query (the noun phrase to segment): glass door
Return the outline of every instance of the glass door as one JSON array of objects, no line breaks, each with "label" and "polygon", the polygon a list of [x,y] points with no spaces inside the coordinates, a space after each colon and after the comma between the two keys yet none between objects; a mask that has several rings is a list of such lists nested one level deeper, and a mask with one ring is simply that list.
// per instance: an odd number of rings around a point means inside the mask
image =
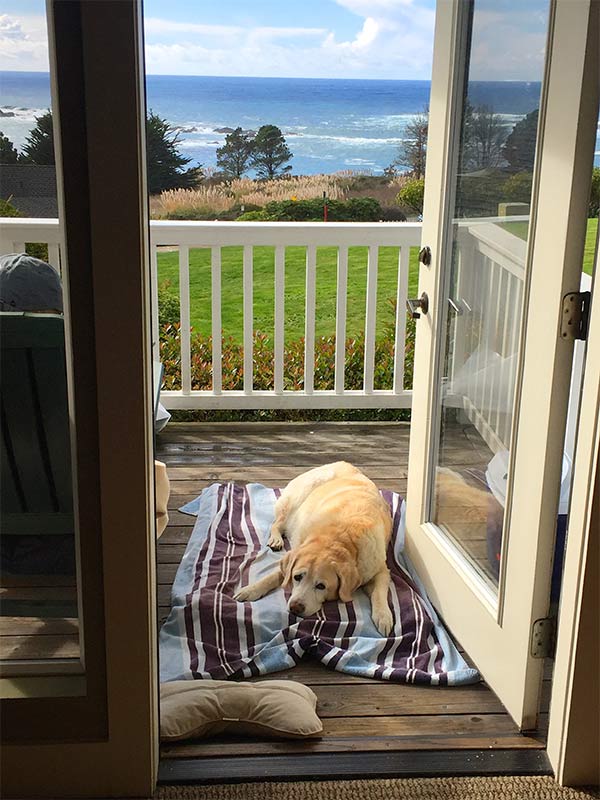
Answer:
[{"label": "glass door", "polygon": [[511,1],[438,2],[426,178],[422,262],[419,285],[421,301],[417,331],[407,506],[407,549],[442,616],[519,725],[535,727],[542,662],[538,634],[548,613],[550,579],[561,483],[568,477],[568,463],[562,453],[573,344],[559,334],[564,293],[579,289],[578,267],[585,237],[585,213],[593,155],[595,119],[589,109],[586,63],[590,3],[537,0],[524,6]]}]

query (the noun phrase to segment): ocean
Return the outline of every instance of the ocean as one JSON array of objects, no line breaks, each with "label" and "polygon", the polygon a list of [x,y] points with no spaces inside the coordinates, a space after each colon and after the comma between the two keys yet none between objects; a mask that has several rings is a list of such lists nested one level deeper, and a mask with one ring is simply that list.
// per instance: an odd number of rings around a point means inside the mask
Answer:
[{"label": "ocean", "polygon": [[[148,75],[147,80],[147,107],[168,121],[180,134],[179,150],[194,164],[216,168],[216,150],[223,144],[228,128],[241,127],[246,130],[257,130],[263,123],[279,126],[293,155],[291,168],[294,174],[334,173],[343,170],[380,174],[396,158],[399,147],[406,135],[406,125],[429,103],[430,81],[217,77]],[[48,108],[50,103],[49,77],[46,73],[0,72],[0,109],[16,116],[0,118],[0,129],[20,149],[35,122],[34,118]],[[517,121],[539,104],[540,84],[507,81],[470,84],[470,99],[473,105],[487,104],[498,114],[509,132]],[[597,141],[595,163],[600,165],[600,146]]]}]

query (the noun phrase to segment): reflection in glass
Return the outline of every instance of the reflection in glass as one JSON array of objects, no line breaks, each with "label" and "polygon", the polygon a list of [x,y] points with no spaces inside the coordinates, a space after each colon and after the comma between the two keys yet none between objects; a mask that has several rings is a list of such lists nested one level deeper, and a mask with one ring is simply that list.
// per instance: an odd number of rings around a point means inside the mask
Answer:
[{"label": "reflection in glass", "polygon": [[[51,110],[30,121],[30,131],[24,132],[25,116],[15,117],[12,133],[20,158],[10,165],[10,177],[21,188],[2,209],[18,227],[5,226],[0,257],[0,631],[3,640],[0,667],[3,675],[48,673],[48,662],[70,658],[77,664],[80,655],[76,566],[76,546],[73,505],[70,426],[60,254],[56,228],[38,217],[56,216],[52,114]],[[15,73],[9,82],[7,101],[20,108],[32,81],[41,107],[49,107],[49,86],[47,76],[20,79]],[[26,662],[44,662],[32,670]]]},{"label": "reflection in glass", "polygon": [[[518,4],[504,0],[476,0],[471,7],[470,49],[466,68],[457,158],[452,181],[454,204],[449,214],[453,237],[446,258],[447,317],[440,366],[439,441],[431,504],[431,520],[445,530],[480,573],[497,586],[500,565],[518,353],[523,302],[523,292],[544,49],[548,17],[548,2],[534,2],[525,15]],[[535,54],[514,46],[515,40],[541,43]]]}]

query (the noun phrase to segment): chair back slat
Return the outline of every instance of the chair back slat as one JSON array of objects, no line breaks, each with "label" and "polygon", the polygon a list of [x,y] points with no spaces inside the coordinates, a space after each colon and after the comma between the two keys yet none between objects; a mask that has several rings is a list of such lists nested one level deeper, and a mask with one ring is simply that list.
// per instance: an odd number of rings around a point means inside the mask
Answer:
[{"label": "chair back slat", "polygon": [[61,316],[0,313],[0,399],[2,411],[0,507],[2,511],[2,533],[73,533],[70,443],[65,360],[64,323]]}]

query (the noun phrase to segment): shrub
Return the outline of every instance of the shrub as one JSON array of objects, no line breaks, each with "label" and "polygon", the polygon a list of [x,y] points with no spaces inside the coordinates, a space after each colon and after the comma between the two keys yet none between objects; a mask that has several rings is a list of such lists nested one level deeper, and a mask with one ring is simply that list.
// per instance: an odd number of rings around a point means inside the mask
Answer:
[{"label": "shrub", "polygon": [[0,199],[0,217],[17,217],[21,216],[21,212],[12,205],[9,200]]},{"label": "shrub", "polygon": [[238,221],[266,221],[270,219],[266,211],[262,210],[252,210],[239,215],[237,218]]},{"label": "shrub", "polygon": [[530,203],[532,194],[532,184],[533,174],[530,172],[520,172],[511,176],[505,183],[503,188],[504,198],[508,201]]},{"label": "shrub", "polygon": [[417,213],[422,213],[423,209],[424,189],[424,178],[410,180],[401,188],[396,197],[396,202],[401,206],[406,207]]},{"label": "shrub", "polygon": [[[276,221],[321,221],[324,217],[324,201],[322,197],[306,200],[295,200],[271,201],[264,207],[269,219]],[[373,198],[352,198],[347,200],[327,199],[328,219],[332,221],[378,221],[382,215],[382,210],[378,201]]]},{"label": "shrub", "polygon": [[179,322],[180,318],[180,307],[179,298],[174,294],[169,291],[170,285],[170,281],[164,281],[158,288],[158,308],[159,326],[161,329],[169,325],[173,325]]},{"label": "shrub", "polygon": [[405,214],[399,207],[395,206],[382,206],[382,212],[381,219],[384,221],[399,221],[403,222],[407,219]]},{"label": "shrub", "polygon": [[[161,349],[161,360],[164,368],[163,389],[181,389],[180,326],[178,322],[168,322],[161,325],[160,337]],[[212,386],[212,337],[191,333],[191,356],[192,390],[209,390]],[[254,389],[268,391],[274,388],[274,351],[272,339],[266,334],[258,331],[253,336]],[[244,366],[243,346],[231,337],[223,337],[222,345],[223,390],[243,390]],[[317,338],[315,345],[314,387],[318,390],[330,390],[334,388],[335,368],[335,336]],[[394,343],[393,335],[389,331],[376,341],[374,383],[376,389],[391,389],[393,385]],[[299,338],[286,343],[284,355],[284,389],[289,390],[301,390],[304,382],[304,338]],[[346,390],[359,390],[363,388],[364,337],[362,333],[355,337],[348,338],[346,342],[345,377]],[[407,326],[405,352],[404,388],[412,388],[415,329],[415,323],[411,320]]]},{"label": "shrub", "polygon": [[26,246],[26,253],[29,255],[39,259],[43,261],[48,262],[49,255],[48,252],[48,245],[44,243],[27,243]]},{"label": "shrub", "polygon": [[592,217],[600,215],[600,168],[593,168],[588,217]]}]

